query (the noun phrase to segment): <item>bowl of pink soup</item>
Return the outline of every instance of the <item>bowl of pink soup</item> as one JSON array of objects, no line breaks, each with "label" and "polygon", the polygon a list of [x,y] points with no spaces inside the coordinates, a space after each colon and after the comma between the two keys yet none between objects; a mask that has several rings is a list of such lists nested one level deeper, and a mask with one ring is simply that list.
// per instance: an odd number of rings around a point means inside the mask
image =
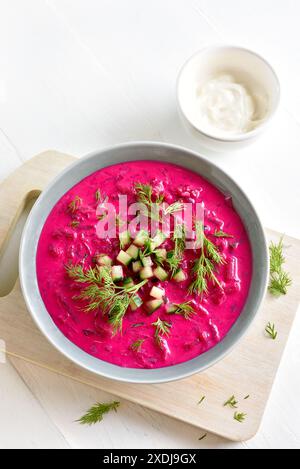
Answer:
[{"label": "bowl of pink soup", "polygon": [[57,177],[40,196],[32,210],[24,230],[20,251],[20,276],[22,289],[28,309],[43,334],[61,353],[80,366],[101,376],[121,381],[139,383],[155,383],[176,380],[207,369],[225,356],[245,334],[256,315],[266,292],[268,276],[268,253],[265,235],[257,213],[242,189],[222,170],[198,154],[170,144],[139,142],[120,145],[96,152],[77,161]]}]

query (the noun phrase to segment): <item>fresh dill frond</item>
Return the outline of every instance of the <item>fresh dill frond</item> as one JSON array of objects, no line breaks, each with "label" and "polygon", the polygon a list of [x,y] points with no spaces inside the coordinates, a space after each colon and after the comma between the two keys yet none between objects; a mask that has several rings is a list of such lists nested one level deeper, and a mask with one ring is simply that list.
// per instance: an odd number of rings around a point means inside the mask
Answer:
[{"label": "fresh dill frond", "polygon": [[214,236],[218,238],[234,238],[234,236],[227,233],[221,230],[217,231],[217,229],[214,233]]},{"label": "fresh dill frond", "polygon": [[245,421],[247,414],[243,413],[241,413],[235,412],[234,416],[234,420],[235,420],[240,423],[243,423]]},{"label": "fresh dill frond", "polygon": [[236,399],[234,395],[232,396],[224,403],[224,407],[228,406],[232,408],[237,408],[238,401]]},{"label": "fresh dill frond", "polygon": [[132,350],[138,352],[136,351],[140,351],[143,344],[145,340],[146,339],[140,339],[136,340],[133,344],[132,342],[131,348]]},{"label": "fresh dill frond", "polygon": [[202,441],[203,440],[207,437],[207,433],[206,433],[198,439],[198,441]]},{"label": "fresh dill frond", "polygon": [[213,284],[221,285],[215,274],[216,266],[224,264],[224,260],[217,247],[214,243],[207,238],[205,234],[202,222],[196,222],[196,245],[200,247],[201,251],[200,257],[195,262],[192,271],[194,275],[194,281],[190,284],[189,289],[190,294],[197,293],[195,294],[201,295],[208,292],[208,281],[210,280]]},{"label": "fresh dill frond", "polygon": [[278,244],[271,242],[269,247],[270,257],[270,275],[269,292],[275,296],[286,295],[289,287],[292,285],[292,280],[289,274],[284,270],[283,266],[285,262],[285,258],[283,254],[283,239],[282,237]]},{"label": "fresh dill frond", "polygon": [[96,193],[95,191],[95,198],[97,202],[100,202],[102,198],[101,192],[100,189],[97,189]]},{"label": "fresh dill frond", "polygon": [[183,210],[184,206],[184,203],[178,202],[174,202],[174,203],[170,205],[163,210],[165,215],[171,215],[179,211]]},{"label": "fresh dill frond", "polygon": [[269,337],[273,340],[276,340],[277,336],[278,338],[278,333],[275,328],[275,325],[269,322],[266,327],[265,330],[265,331]]},{"label": "fresh dill frond", "polygon": [[200,400],[198,401],[198,405],[201,405],[204,401],[206,398],[206,396],[202,396]]},{"label": "fresh dill frond", "polygon": [[185,249],[186,237],[186,233],[184,225],[178,224],[175,228],[172,239],[174,242],[174,249],[168,252],[166,261],[169,266],[171,273],[171,278],[176,274],[183,259]]},{"label": "fresh dill frond", "polygon": [[162,348],[162,338],[164,335],[168,337],[170,333],[170,328],[171,330],[172,325],[166,321],[164,321],[159,318],[158,318],[156,322],[151,324],[156,327],[155,334],[155,339],[160,348],[161,346]]},{"label": "fresh dill frond", "polygon": [[108,315],[108,322],[112,325],[114,334],[122,329],[123,318],[126,313],[132,298],[147,281],[147,279],[137,284],[130,287],[116,286],[112,279],[110,268],[106,267],[96,268],[90,268],[86,270],[80,265],[68,265],[66,268],[68,274],[74,281],[85,285],[80,294],[74,297],[74,299],[84,300],[87,304],[83,310],[87,313],[101,309],[104,315]]},{"label": "fresh dill frond", "polygon": [[191,301],[187,301],[189,302],[186,302],[179,304],[174,303],[173,305],[175,309],[174,308],[174,312],[168,314],[174,314],[183,316],[186,319],[190,319],[192,315],[196,314],[195,310],[194,309],[191,305]]},{"label": "fresh dill frond", "polygon": [[81,223],[77,220],[73,220],[70,224],[71,227],[73,228],[77,228],[80,224]]},{"label": "fresh dill frond", "polygon": [[68,211],[72,213],[75,213],[79,208],[82,204],[82,198],[76,195],[73,200],[69,203],[68,207]]},{"label": "fresh dill frond", "polygon": [[149,184],[136,183],[135,186],[135,190],[137,194],[138,201],[144,204],[148,207],[146,208],[150,208],[155,204],[160,205],[163,201],[164,200],[164,196],[165,195],[161,194],[155,198],[152,186]]},{"label": "fresh dill frond", "polygon": [[105,414],[113,410],[117,413],[117,409],[120,405],[120,402],[116,401],[114,401],[110,403],[98,403],[93,406],[88,410],[86,414],[76,421],[83,425],[90,425],[90,426],[102,421],[103,419],[104,414]]},{"label": "fresh dill frond", "polygon": [[244,400],[248,400],[250,397],[250,395],[248,395],[244,397]]}]

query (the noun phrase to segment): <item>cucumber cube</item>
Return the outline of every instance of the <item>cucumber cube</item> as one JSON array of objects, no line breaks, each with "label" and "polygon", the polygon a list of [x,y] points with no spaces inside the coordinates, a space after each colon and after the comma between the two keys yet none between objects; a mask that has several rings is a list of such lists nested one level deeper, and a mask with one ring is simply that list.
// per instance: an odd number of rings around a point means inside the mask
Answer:
[{"label": "cucumber cube", "polygon": [[137,262],[133,262],[132,265],[132,269],[134,273],[137,273],[141,271],[143,267],[141,262],[139,261],[135,261]]},{"label": "cucumber cube", "polygon": [[167,256],[167,252],[166,249],[157,249],[155,253],[157,257],[161,259],[166,260]]},{"label": "cucumber cube", "polygon": [[111,266],[112,264],[112,260],[108,255],[104,254],[100,254],[98,255],[97,255],[95,259],[96,259],[96,263],[100,266]]},{"label": "cucumber cube", "polygon": [[161,245],[166,239],[166,237],[163,232],[159,231],[158,231],[154,238],[152,239],[151,243],[151,247],[153,250]]},{"label": "cucumber cube", "polygon": [[140,272],[140,278],[143,280],[148,279],[153,277],[153,271],[151,267],[144,267]]},{"label": "cucumber cube", "polygon": [[119,282],[122,281],[124,277],[123,270],[122,266],[113,266],[112,269],[111,273],[113,281],[115,282]]},{"label": "cucumber cube", "polygon": [[163,301],[161,300],[156,299],[154,300],[148,301],[145,305],[147,313],[150,315],[151,314],[157,310],[163,305]]},{"label": "cucumber cube", "polygon": [[133,244],[131,244],[127,250],[126,251],[126,252],[132,259],[137,260],[139,255],[139,248]]},{"label": "cucumber cube", "polygon": [[161,288],[154,286],[153,286],[150,292],[150,296],[154,297],[153,298],[161,300],[165,294],[165,290]]},{"label": "cucumber cube", "polygon": [[124,231],[119,233],[119,240],[121,249],[125,248],[126,246],[130,244],[131,240],[130,236],[129,231]]},{"label": "cucumber cube", "polygon": [[143,303],[143,302],[139,295],[134,295],[130,302],[130,307],[132,311],[134,311],[138,309]]},{"label": "cucumber cube", "polygon": [[134,240],[134,244],[137,246],[141,247],[145,245],[146,242],[149,238],[149,236],[147,232],[143,230],[139,231],[141,232],[138,232]]},{"label": "cucumber cube", "polygon": [[181,268],[173,277],[173,280],[177,282],[181,282],[186,280],[187,277],[185,273]]},{"label": "cucumber cube", "polygon": [[166,281],[168,277],[168,273],[161,267],[157,267],[154,271],[154,276],[160,280],[161,281]]},{"label": "cucumber cube", "polygon": [[118,261],[125,266],[128,266],[132,259],[130,255],[128,255],[125,251],[121,250],[118,255],[117,257],[117,261]]},{"label": "cucumber cube", "polygon": [[149,267],[153,266],[153,264],[152,260],[150,256],[145,256],[147,257],[143,257],[141,260],[144,267]]}]

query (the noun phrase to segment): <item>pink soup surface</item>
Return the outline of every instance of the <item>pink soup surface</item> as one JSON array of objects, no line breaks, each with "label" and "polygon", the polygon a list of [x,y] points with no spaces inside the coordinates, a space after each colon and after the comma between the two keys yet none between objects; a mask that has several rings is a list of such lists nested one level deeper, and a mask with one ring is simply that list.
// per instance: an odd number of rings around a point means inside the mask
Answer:
[{"label": "pink soup surface", "polygon": [[[46,307],[56,325],[68,339],[89,354],[100,359],[123,367],[138,368],[157,368],[174,365],[194,358],[208,351],[223,339],[241,314],[249,292],[252,274],[252,255],[250,243],[241,219],[232,206],[231,200],[200,175],[178,166],[161,162],[139,161],[114,165],[95,172],[80,182],[65,194],[54,207],[47,219],[40,237],[37,254],[37,273],[40,292]],[[190,202],[203,202],[205,209],[205,234],[217,246],[225,261],[217,273],[220,285],[209,284],[208,293],[203,296],[188,293],[188,288],[193,278],[191,268],[200,251],[186,250],[181,268],[187,273],[187,280],[179,283],[169,280],[162,282],[152,277],[139,293],[143,300],[149,300],[150,289],[154,285],[165,289],[164,304],[149,316],[143,306],[134,311],[129,308],[123,320],[122,332],[114,335],[106,316],[99,310],[88,313],[84,312],[79,300],[74,298],[79,292],[79,285],[67,275],[65,266],[69,264],[81,264],[84,268],[95,267],[95,255],[102,253],[109,254],[115,265],[120,248],[118,239],[99,239],[96,234],[97,217],[96,213],[97,205],[95,194],[98,188],[118,208],[118,194],[127,194],[129,203],[137,202],[134,187],[137,182],[151,185],[155,191],[164,193],[166,203],[170,204],[175,201]],[[169,302],[179,304],[190,300],[196,313],[187,319],[180,315],[168,315],[166,308]],[[155,323],[159,317],[171,325],[169,336],[164,336],[163,346],[159,346],[155,337]],[[69,206],[76,196],[83,201],[74,212],[70,211]],[[230,238],[216,238],[213,233],[221,230],[230,234]],[[167,239],[161,248],[171,249],[171,241]],[[135,350],[131,345],[142,339],[142,346]]]}]

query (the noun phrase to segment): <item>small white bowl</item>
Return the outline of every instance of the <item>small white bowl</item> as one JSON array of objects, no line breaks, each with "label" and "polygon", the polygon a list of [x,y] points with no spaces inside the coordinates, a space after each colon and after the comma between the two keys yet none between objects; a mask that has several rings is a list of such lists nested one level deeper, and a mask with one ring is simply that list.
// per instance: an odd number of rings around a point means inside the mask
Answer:
[{"label": "small white bowl", "polygon": [[[269,63],[256,53],[244,48],[232,46],[211,46],[197,52],[185,63],[179,74],[177,85],[177,98],[179,110],[184,122],[188,128],[200,141],[205,146],[214,151],[227,151],[236,150],[248,145],[258,138],[268,125],[278,108],[280,97],[280,85],[277,75]],[[199,87],[210,79],[221,74],[231,74],[238,77],[239,81],[246,86],[251,95],[260,94],[266,97],[267,103],[266,113],[261,123],[253,130],[244,133],[224,135],[224,131],[206,131],[197,120],[199,113],[197,98]]]}]

